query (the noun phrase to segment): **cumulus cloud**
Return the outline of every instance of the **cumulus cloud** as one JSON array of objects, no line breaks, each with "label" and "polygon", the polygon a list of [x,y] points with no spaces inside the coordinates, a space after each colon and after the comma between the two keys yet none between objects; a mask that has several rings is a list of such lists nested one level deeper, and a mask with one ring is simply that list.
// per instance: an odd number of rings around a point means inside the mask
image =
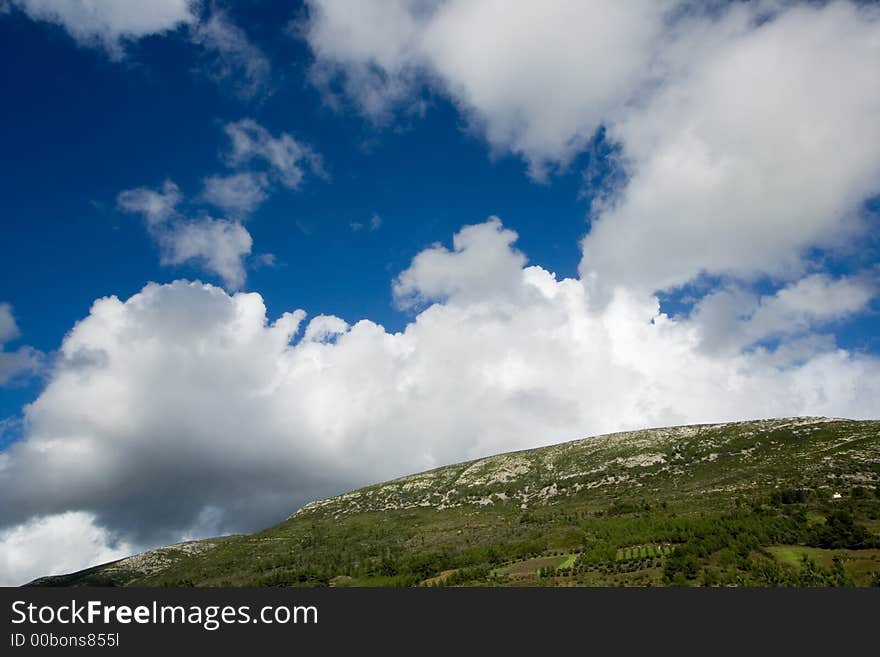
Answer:
[{"label": "cumulus cloud", "polygon": [[231,142],[230,149],[226,157],[227,163],[233,167],[240,167],[251,163],[256,160],[267,164],[271,175],[287,188],[298,189],[308,172],[323,178],[327,177],[321,156],[310,146],[293,138],[289,133],[282,132],[276,138],[268,130],[252,119],[243,119],[226,125],[224,129]]},{"label": "cumulus cloud", "polygon": [[581,276],[594,288],[594,303],[604,303],[617,285],[646,291],[672,289],[707,274],[736,278],[745,284],[764,274],[789,282],[807,272],[810,248],[832,249],[851,242],[865,227],[859,211],[863,201],[880,190],[880,75],[880,11],[875,4],[841,1],[822,3],[771,2],[727,3],[589,1],[542,3],[494,0],[361,2],[355,10],[340,0],[311,0],[302,33],[315,55],[315,82],[350,99],[361,112],[377,122],[415,102],[425,87],[449,97],[494,150],[519,154],[539,180],[590,148],[601,127],[621,167],[612,189],[592,189],[594,220],[582,244]]},{"label": "cumulus cloud", "polygon": [[[594,221],[582,243],[581,279],[558,279],[515,248],[516,234],[493,217],[423,251],[391,283],[396,304],[414,313],[403,331],[390,333],[376,323],[294,311],[270,321],[260,294],[230,293],[203,283],[150,284],[127,300],[105,297],[66,336],[48,383],[38,399],[25,409],[25,436],[0,455],[0,528],[26,538],[1,544],[16,559],[41,521],[74,512],[86,546],[148,546],[197,535],[257,529],[281,518],[309,499],[453,461],[608,431],[674,424],[802,414],[871,417],[880,393],[880,360],[839,348],[825,327],[867,309],[877,290],[873,272],[834,278],[809,262],[809,249],[843,246],[865,229],[858,207],[878,186],[880,16],[876,7],[848,2],[695,4],[687,2],[505,2],[481,0],[359,2],[313,0],[302,32],[316,56],[312,76],[330,94],[341,91],[376,123],[419,103],[424,87],[449,96],[493,148],[521,155],[535,179],[567,164],[603,131],[622,169],[613,193],[594,194]],[[158,190],[139,188],[119,195],[120,209],[142,213],[168,264],[199,261],[234,290],[242,284],[251,238],[239,221],[184,214],[180,192],[170,181]],[[244,216],[260,203],[257,179],[297,190],[307,175],[326,176],[318,153],[287,133],[273,134],[249,118],[227,125],[229,174],[207,178],[201,200]],[[721,281],[680,318],[663,313],[655,293],[709,277]],[[753,284],[759,277],[776,291],[756,293]]]},{"label": "cumulus cloud", "polygon": [[127,212],[141,214],[149,227],[154,228],[165,222],[176,214],[178,206],[183,199],[178,186],[172,180],[166,180],[160,189],[153,189],[141,187],[121,192],[117,198],[117,204],[119,208]]},{"label": "cumulus cloud", "polygon": [[[142,215],[149,233],[159,246],[161,264],[168,265],[194,264],[221,278],[226,286],[234,290],[243,287],[246,277],[243,260],[252,251],[252,236],[240,222],[214,218],[204,215],[194,219],[187,219],[178,212],[177,207],[182,199],[179,189],[172,181],[166,181],[160,191],[143,187],[120,192],[117,197],[117,206],[123,211]],[[242,202],[243,196],[235,187],[220,190],[222,183],[212,186],[206,182],[206,190],[211,190],[213,199],[219,203]],[[235,197],[236,190],[240,196]]]},{"label": "cumulus cloud", "polygon": [[[242,218],[255,211],[268,196],[275,183],[297,191],[309,172],[323,179],[327,177],[321,156],[311,146],[295,139],[285,131],[275,137],[264,127],[252,119],[246,118],[226,125],[223,129],[231,142],[223,160],[229,167],[238,170],[234,173],[209,176],[204,179],[201,200]],[[259,171],[248,167],[263,164],[265,171]]]},{"label": "cumulus cloud", "polygon": [[6,351],[6,345],[19,337],[20,333],[10,303],[0,303],[0,386],[7,385],[38,373],[42,369],[44,358],[41,352],[29,346],[21,346],[14,351]]},{"label": "cumulus cloud", "polygon": [[309,3],[309,18],[293,32],[305,36],[316,58],[309,75],[322,91],[330,104],[339,107],[340,100],[331,87],[340,81],[345,94],[354,101],[361,112],[375,122],[386,122],[394,105],[405,104],[411,107],[419,104],[413,95],[418,86],[421,59],[419,49],[425,19],[431,15],[437,3],[418,3],[407,0],[394,0],[387,2],[361,2],[353,6],[332,0]]},{"label": "cumulus cloud", "polygon": [[18,337],[19,335],[19,330],[11,309],[10,305],[6,303],[0,303],[0,345]]},{"label": "cumulus cloud", "polygon": [[834,279],[824,274],[812,274],[784,287],[771,295],[757,295],[736,286],[712,292],[699,301],[692,314],[693,321],[700,327],[704,345],[710,349],[738,350],[766,339],[802,334],[834,321],[848,318],[865,309],[876,294],[877,283],[870,274]]},{"label": "cumulus cloud", "polygon": [[[122,211],[141,215],[150,234],[159,246],[162,265],[194,264],[220,277],[229,289],[236,290],[242,288],[246,279],[245,260],[251,253],[253,243],[251,235],[242,223],[264,202],[278,185],[296,190],[300,188],[307,173],[326,178],[321,156],[310,146],[296,140],[285,131],[275,136],[253,119],[243,119],[226,125],[224,129],[231,142],[223,160],[234,172],[207,176],[202,181],[202,192],[195,198],[196,203],[209,204],[223,211],[227,218],[213,218],[202,211],[192,218],[191,209],[184,207],[186,199],[174,181],[166,180],[159,189],[140,187],[120,192],[117,196],[117,207]],[[264,254],[254,261],[256,266],[274,265],[274,255]],[[382,221],[375,214],[370,225],[371,230],[377,230]],[[258,165],[264,165],[265,170],[253,169]]]},{"label": "cumulus cloud", "polygon": [[234,215],[241,216],[253,213],[268,197],[269,182],[267,176],[259,172],[245,171],[226,175],[215,175],[206,177],[203,181],[203,188],[201,199]]},{"label": "cumulus cloud", "polygon": [[599,285],[663,289],[680,285],[707,272],[749,280],[762,273],[790,279],[802,274],[810,247],[837,247],[858,235],[863,226],[858,210],[865,199],[877,192],[880,175],[880,91],[880,10],[846,3],[796,6],[757,26],[746,6],[730,12],[710,29],[686,24],[678,46],[665,53],[663,66],[669,71],[663,89],[643,105],[618,117],[608,134],[622,143],[631,178],[620,197],[603,210],[583,242],[582,276],[595,277]]},{"label": "cumulus cloud", "polygon": [[[880,394],[880,362],[872,356],[847,352],[826,341],[803,342],[796,350],[707,350],[699,317],[670,318],[661,312],[655,296],[618,289],[604,306],[591,305],[587,286],[575,279],[560,280],[515,249],[516,234],[496,219],[460,230],[450,248],[435,245],[417,255],[395,283],[396,293],[428,303],[401,332],[390,333],[375,323],[294,311],[269,321],[263,299],[256,293],[233,294],[195,281],[148,286],[127,300],[105,297],[67,334],[50,380],[39,398],[25,409],[26,437],[0,454],[0,527],[15,527],[36,517],[82,511],[116,540],[139,546],[171,542],[193,534],[254,530],[285,517],[305,501],[397,475],[468,458],[610,431],[682,423],[807,414],[870,417]],[[829,313],[836,316],[862,303],[847,281],[810,278],[762,303],[773,316],[794,312],[806,324],[830,316],[813,301],[816,288],[833,289],[852,297]]]},{"label": "cumulus cloud", "polygon": [[124,41],[156,34],[165,33],[196,22],[199,2],[192,0],[11,0],[11,4],[19,8],[34,20],[49,22],[62,26],[78,43],[90,46],[98,45],[104,47],[111,55],[118,57],[122,55]]},{"label": "cumulus cloud", "polygon": [[135,550],[131,544],[117,541],[104,527],[96,526],[92,515],[84,512],[66,512],[57,515],[36,517],[24,523],[0,531],[0,585],[6,586],[23,584],[45,575],[66,573],[128,556]]},{"label": "cumulus cloud", "polygon": [[491,299],[496,298],[509,298],[520,290],[517,274],[526,261],[525,255],[510,247],[517,237],[514,231],[503,228],[500,219],[492,217],[487,223],[465,227],[453,237],[453,251],[439,244],[423,251],[415,257],[410,267],[398,276],[393,285],[393,294],[399,306],[406,308],[430,301]]},{"label": "cumulus cloud", "polygon": [[218,82],[231,83],[237,95],[246,100],[254,98],[267,90],[271,72],[271,65],[265,54],[249,40],[245,32],[231,21],[225,12],[216,9],[206,20],[197,24],[192,31],[192,39],[215,57],[207,69],[208,74]]},{"label": "cumulus cloud", "polygon": [[302,31],[316,57],[313,78],[325,87],[340,86],[362,112],[380,123],[398,105],[411,105],[425,82],[451,95],[476,129],[495,147],[524,155],[536,177],[543,176],[548,165],[566,163],[586,143],[608,114],[617,111],[646,79],[653,50],[662,35],[664,13],[674,3],[650,1],[618,2],[607,0],[543,3],[497,0],[453,0],[446,2],[407,0],[349,3],[332,0],[311,0],[309,20]]},{"label": "cumulus cloud", "polygon": [[210,217],[202,217],[198,219],[180,222],[174,225],[172,229],[159,234],[158,239],[162,251],[161,260],[162,264],[177,265],[195,261],[203,266],[207,270],[220,276],[229,289],[237,290],[243,286],[246,276],[242,259],[251,252],[252,240],[250,233],[239,223],[222,219],[214,219]]}]

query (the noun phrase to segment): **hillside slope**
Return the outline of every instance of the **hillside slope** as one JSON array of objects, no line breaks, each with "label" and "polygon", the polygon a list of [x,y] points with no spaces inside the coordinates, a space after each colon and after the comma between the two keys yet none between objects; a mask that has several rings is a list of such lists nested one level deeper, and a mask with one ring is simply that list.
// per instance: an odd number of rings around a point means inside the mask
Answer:
[{"label": "hillside slope", "polygon": [[279,525],[253,535],[224,537],[171,546],[69,575],[41,578],[32,585],[245,586],[288,585],[322,586],[491,585],[871,585],[880,583],[880,423],[821,418],[794,418],[656,429],[612,434],[447,466],[308,504]]}]

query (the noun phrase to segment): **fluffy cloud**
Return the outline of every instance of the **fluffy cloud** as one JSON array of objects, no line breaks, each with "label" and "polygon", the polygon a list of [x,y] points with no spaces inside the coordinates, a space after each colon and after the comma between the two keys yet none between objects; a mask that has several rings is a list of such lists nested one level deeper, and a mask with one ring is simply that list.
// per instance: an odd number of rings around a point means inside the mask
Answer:
[{"label": "fluffy cloud", "polygon": [[794,280],[806,271],[810,248],[832,249],[851,242],[865,227],[859,212],[863,200],[880,191],[880,75],[880,10],[873,4],[838,1],[825,3],[772,2],[730,3],[580,1],[544,3],[492,0],[360,2],[355,10],[340,0],[311,0],[309,17],[301,31],[315,55],[313,79],[328,92],[342,92],[367,116],[381,123],[396,108],[416,104],[425,86],[450,97],[494,150],[522,155],[536,179],[585,150],[599,127],[616,147],[627,184],[616,178],[618,195],[595,189],[594,219],[584,240],[581,274],[594,290],[594,302],[606,303],[617,286],[645,291],[671,289],[707,274],[736,278],[745,284],[766,273],[780,280]]},{"label": "fluffy cloud", "polygon": [[225,130],[232,144],[227,155],[227,163],[233,167],[240,167],[256,161],[261,161],[268,165],[270,173],[283,185],[292,189],[298,189],[308,171],[319,177],[327,177],[321,156],[308,145],[293,138],[289,133],[282,132],[276,138],[265,128],[252,119],[244,119],[226,125]]},{"label": "fluffy cloud", "polygon": [[126,40],[167,32],[196,22],[199,2],[192,0],[11,0],[11,4],[18,7],[34,20],[46,21],[62,26],[75,40],[86,45],[101,45],[116,57],[122,55],[122,43]]},{"label": "fluffy cloud", "polygon": [[824,324],[849,317],[865,309],[876,294],[877,288],[876,280],[870,274],[849,278],[834,279],[822,274],[813,274],[783,288],[771,295],[759,296],[737,287],[712,292],[699,301],[691,317],[700,327],[704,345],[710,349],[738,350],[766,339],[795,336],[812,330]]},{"label": "fluffy cloud", "polygon": [[[202,283],[151,284],[127,300],[101,298],[65,338],[55,370],[40,397],[26,408],[27,437],[0,454],[0,526],[15,527],[36,517],[81,511],[117,540],[140,546],[169,542],[188,535],[256,529],[284,517],[307,500],[385,478],[467,458],[609,431],[680,423],[805,414],[865,417],[875,413],[880,387],[880,362],[874,357],[850,353],[820,340],[797,350],[706,350],[699,318],[670,318],[660,312],[656,297],[618,289],[605,306],[591,305],[586,285],[525,264],[525,256],[513,247],[516,235],[494,219],[458,232],[450,249],[436,245],[417,255],[395,284],[399,295],[435,302],[415,316],[401,333],[389,333],[376,323],[320,315],[309,321],[301,309],[268,321],[263,299],[256,293],[231,294]],[[810,278],[760,305],[776,308],[769,315],[797,314],[806,338],[811,322],[829,317],[811,299],[819,286],[853,294],[847,282]],[[855,296],[832,312],[835,316],[859,305]],[[14,559],[20,551],[3,543]]]},{"label": "fluffy cloud", "polygon": [[567,161],[582,147],[608,114],[617,111],[647,78],[652,52],[662,34],[664,14],[673,2],[604,0],[543,3],[502,0],[451,0],[447,2],[408,0],[350,3],[337,0],[312,0],[304,34],[317,59],[312,77],[326,88],[338,83],[364,114],[380,122],[399,104],[411,105],[425,81],[450,94],[493,147],[513,151],[526,157],[535,176],[542,176],[548,165]]},{"label": "fluffy cloud", "polygon": [[41,370],[43,362],[43,354],[30,346],[22,346],[14,351],[5,351],[6,344],[18,338],[20,333],[10,305],[6,303],[0,303],[0,386],[6,385],[25,377],[35,374]]},{"label": "fluffy cloud", "polygon": [[[204,179],[201,200],[238,216],[245,216],[253,212],[266,199],[274,183],[295,190],[300,188],[308,172],[323,179],[327,177],[321,156],[311,146],[295,139],[289,133],[281,132],[276,138],[264,127],[252,119],[243,119],[226,125],[224,130],[230,141],[229,148],[224,157],[225,163],[237,171],[231,174],[210,176]],[[260,165],[265,169],[260,171],[249,168]]]},{"label": "fluffy cloud", "polygon": [[844,245],[864,228],[858,210],[865,199],[880,189],[880,75],[880,11],[876,8],[834,3],[793,7],[756,27],[749,9],[742,7],[725,15],[711,30],[686,23],[676,46],[664,54],[663,68],[668,71],[662,91],[612,123],[609,134],[623,144],[631,179],[619,199],[603,210],[583,242],[582,275],[594,278],[603,288],[619,285],[658,289],[678,286],[706,272],[748,280],[761,273],[789,279],[801,275],[809,248]]},{"label": "fluffy cloud", "polygon": [[206,202],[234,215],[244,216],[253,213],[268,197],[269,182],[266,175],[259,172],[246,171],[225,175],[217,175],[206,177],[203,181],[203,190],[200,198]]},{"label": "fluffy cloud", "polygon": [[[120,192],[117,196],[117,207],[122,211],[141,215],[150,234],[159,246],[162,265],[194,264],[220,277],[229,289],[236,290],[242,288],[246,279],[245,260],[251,254],[252,238],[242,222],[266,200],[273,189],[279,185],[292,189],[299,189],[307,173],[326,178],[321,156],[310,146],[296,140],[285,131],[275,136],[253,119],[244,119],[226,125],[224,129],[230,140],[229,148],[223,159],[234,172],[204,177],[202,190],[195,202],[212,205],[224,211],[229,218],[213,218],[202,211],[194,218],[187,216],[187,208],[179,209],[187,201],[174,181],[166,180],[159,189],[140,187]],[[274,256],[263,254],[254,262],[258,266],[274,264]],[[377,229],[382,222],[376,214],[371,223],[371,230]]]},{"label": "fluffy cloud", "polygon": [[19,330],[11,309],[10,305],[6,303],[0,303],[0,344],[3,344],[19,336]]},{"label": "fluffy cloud", "polygon": [[[24,523],[0,531],[0,585],[18,585],[49,574],[62,574],[128,556],[135,550],[132,545],[118,541],[104,528],[96,526],[92,515],[82,512],[67,512],[56,515],[36,517]],[[59,551],[58,546],[65,546]]]},{"label": "fluffy cloud", "polygon": [[172,229],[159,234],[158,239],[162,250],[161,263],[168,265],[177,265],[196,261],[207,270],[220,276],[229,289],[237,290],[243,286],[246,276],[242,259],[251,252],[252,242],[251,235],[240,223],[226,220],[202,217],[198,219],[180,222],[174,225]]},{"label": "fluffy cloud", "polygon": [[[149,233],[159,246],[161,264],[168,265],[195,264],[220,277],[229,289],[241,289],[246,278],[243,260],[251,252],[252,242],[251,235],[240,222],[203,216],[193,219],[184,218],[176,209],[183,199],[178,186],[171,181],[166,181],[160,191],[143,187],[123,191],[117,197],[117,206],[123,211],[142,215]],[[215,184],[206,182],[206,192],[210,191],[214,202],[232,204],[236,201],[243,203],[243,194],[233,185],[221,190],[223,182]]]},{"label": "fluffy cloud", "polygon": [[521,289],[517,274],[526,261],[525,256],[510,247],[517,237],[515,232],[503,228],[500,219],[493,217],[484,224],[464,227],[454,238],[452,252],[439,244],[423,251],[417,255],[408,269],[399,275],[393,284],[393,294],[399,306],[407,308],[429,301],[453,299],[460,300],[474,300],[498,298],[511,298]]},{"label": "fluffy cloud", "polygon": [[142,187],[123,191],[117,196],[117,204],[119,208],[127,212],[141,214],[149,228],[155,228],[175,216],[178,206],[183,199],[178,186],[172,181],[166,180],[160,189],[156,190]]},{"label": "fluffy cloud", "polygon": [[[80,528],[82,565],[114,546],[147,546],[196,535],[257,529],[286,515],[304,501],[407,472],[481,455],[609,431],[672,424],[802,414],[871,417],[880,393],[880,360],[838,348],[826,326],[865,309],[877,292],[874,272],[834,278],[808,261],[809,248],[846,245],[865,228],[858,208],[880,180],[880,79],[876,74],[880,40],[880,12],[870,4],[765,2],[704,6],[678,2],[531,2],[402,0],[352,3],[313,0],[303,32],[316,56],[312,76],[331,94],[341,89],[369,118],[382,123],[396,108],[418,106],[424,85],[449,96],[493,148],[519,154],[537,179],[573,160],[603,125],[627,177],[615,194],[598,195],[593,223],[582,244],[581,278],[559,280],[515,249],[516,234],[496,219],[460,230],[451,244],[427,247],[392,283],[396,304],[418,312],[402,332],[389,333],[376,323],[294,311],[269,322],[262,297],[195,283],[150,284],[129,299],[101,298],[66,337],[42,395],[25,409],[25,438],[0,453],[0,527],[6,527],[0,558],[17,559],[46,523]],[[119,195],[121,209],[142,213],[168,264],[199,261],[234,289],[241,285],[251,238],[239,221],[185,215],[180,191],[170,181],[159,190],[140,188]],[[227,125],[229,174],[206,178],[201,200],[244,217],[272,184],[298,189],[306,175],[325,176],[319,155],[287,133],[274,135],[251,119]],[[707,275],[722,279],[684,317],[668,317],[653,294]],[[770,280],[776,291],[759,295],[751,283]]]}]

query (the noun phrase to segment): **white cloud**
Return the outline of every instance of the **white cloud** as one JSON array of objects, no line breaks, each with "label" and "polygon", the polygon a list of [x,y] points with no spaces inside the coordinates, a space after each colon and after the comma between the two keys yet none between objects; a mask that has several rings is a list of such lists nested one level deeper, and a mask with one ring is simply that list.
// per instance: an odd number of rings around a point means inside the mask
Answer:
[{"label": "white cloud", "polygon": [[[230,218],[215,218],[202,214],[193,219],[179,209],[185,199],[178,186],[171,180],[166,180],[160,189],[140,187],[120,192],[117,196],[117,206],[120,210],[141,215],[151,236],[160,247],[162,265],[197,264],[210,273],[218,275],[229,289],[236,290],[244,286],[246,276],[244,260],[252,250],[252,236],[241,223],[265,201],[276,184],[298,190],[307,172],[326,178],[320,154],[285,132],[276,137],[253,119],[244,119],[226,125],[224,129],[230,140],[230,147],[224,158],[227,165],[237,170],[232,173],[211,175],[204,178],[202,191],[195,201],[212,205],[225,211]],[[253,261],[254,266],[274,265],[275,259],[271,254],[264,254]],[[268,164],[268,171],[259,171],[248,168],[256,163]],[[373,231],[382,223],[375,214],[370,225]]]},{"label": "white cloud", "polygon": [[[668,318],[653,295],[617,290],[605,306],[592,306],[584,284],[529,265],[512,244],[516,235],[495,220],[460,231],[451,250],[436,245],[417,255],[395,285],[406,298],[437,299],[397,334],[367,320],[350,323],[334,316],[318,316],[308,322],[300,309],[269,322],[259,294],[231,294],[202,283],[151,284],[129,299],[104,298],[66,335],[56,368],[40,397],[25,409],[27,435],[0,456],[0,528],[72,510],[94,514],[96,525],[134,546],[167,543],[198,532],[245,531],[259,528],[286,516],[304,501],[389,477],[478,456],[610,431],[684,423],[809,414],[860,417],[874,416],[880,389],[880,362],[872,356],[846,352],[804,330],[801,343],[774,351],[706,350],[699,318]],[[824,288],[852,297],[831,312],[834,316],[859,306],[859,296],[843,281],[810,279],[761,304],[821,320],[829,315],[813,302],[815,289]]]},{"label": "white cloud", "polygon": [[[880,34],[877,8],[853,4],[737,3],[707,11],[692,3],[434,1],[345,2],[314,0],[304,33],[317,58],[312,76],[331,90],[338,84],[373,121],[382,122],[396,108],[418,106],[423,85],[449,95],[493,149],[518,153],[538,178],[580,153],[600,124],[617,143],[629,180],[616,197],[605,197],[583,245],[582,280],[558,280],[513,247],[517,235],[496,219],[460,230],[451,245],[426,248],[392,283],[397,304],[421,310],[402,332],[389,333],[374,323],[319,315],[305,325],[300,309],[269,323],[260,295],[227,292],[199,283],[150,284],[130,299],[102,298],[65,338],[57,366],[40,398],[26,408],[26,438],[0,454],[0,528],[73,511],[88,514],[80,526],[106,528],[108,538],[145,546],[206,532],[250,530],[282,517],[308,499],[388,477],[480,455],[614,430],[673,424],[801,414],[872,417],[880,391],[880,360],[838,348],[823,326],[864,310],[877,289],[870,274],[834,279],[808,267],[806,249],[843,245],[862,229],[857,208],[880,180],[880,79],[876,74]],[[180,193],[170,181],[158,191],[141,188],[120,194],[119,207],[142,213],[168,264],[199,260],[232,288],[241,286],[252,239],[240,223],[207,217],[190,220],[179,213]],[[249,118],[228,125],[230,179],[264,165],[269,182],[296,189],[308,173],[325,176],[319,155],[287,133],[275,136]],[[699,301],[690,317],[669,318],[652,292],[692,281],[707,273],[724,276],[724,284]],[[209,201],[245,209],[258,201],[245,187]],[[751,291],[750,282],[767,273],[781,289],[764,297]],[[767,338],[782,338],[779,347],[760,346]]]},{"label": "white cloud", "polygon": [[14,351],[5,351],[6,344],[18,338],[20,333],[12,311],[12,307],[7,303],[0,303],[0,386],[7,385],[38,373],[42,370],[44,357],[41,352],[29,346],[21,346]]},{"label": "white cloud", "polygon": [[243,286],[246,276],[243,264],[243,258],[251,253],[252,239],[249,233],[240,223],[226,220],[202,217],[198,219],[179,222],[170,230],[163,232],[157,237],[162,251],[161,264],[178,265],[195,261],[201,264],[205,269],[218,275],[222,278],[227,288],[234,290],[239,289]]},{"label": "white cloud", "polygon": [[750,279],[762,273],[790,279],[803,273],[808,248],[840,246],[858,235],[861,225],[858,210],[864,200],[880,188],[880,75],[880,10],[837,2],[826,6],[806,5],[793,7],[756,28],[745,7],[727,14],[716,25],[682,27],[677,46],[665,53],[664,68],[669,71],[662,90],[645,103],[618,117],[609,133],[622,142],[631,178],[617,202],[606,207],[584,240],[581,272],[606,289],[618,285],[656,290],[678,286],[706,272]]},{"label": "white cloud", "polygon": [[79,43],[86,45],[101,45],[114,56],[121,56],[124,41],[167,32],[196,22],[199,3],[192,0],[11,0],[12,4],[23,10],[31,19],[49,22],[62,26]]},{"label": "white cloud", "polygon": [[[172,181],[166,181],[161,191],[142,187],[121,192],[117,197],[117,205],[123,211],[140,214],[144,217],[148,231],[160,248],[161,265],[195,264],[220,277],[229,289],[240,289],[244,284],[246,277],[243,259],[251,253],[252,243],[251,235],[240,222],[203,216],[193,219],[188,219],[180,215],[176,208],[182,199],[178,187]],[[215,189],[214,200],[218,202],[232,202],[233,194],[227,188],[225,196]]]},{"label": "white cloud", "polygon": [[453,238],[453,252],[438,244],[423,251],[415,257],[410,267],[398,276],[393,285],[393,294],[398,305],[405,308],[412,307],[429,301],[454,299],[458,301],[486,300],[512,297],[521,287],[517,275],[526,260],[524,255],[511,247],[517,236],[515,232],[503,228],[500,219],[493,217],[486,223],[465,227]]},{"label": "white cloud", "polygon": [[298,189],[308,171],[319,177],[326,177],[321,156],[308,145],[298,141],[286,132],[282,132],[278,137],[273,137],[269,131],[252,119],[244,119],[226,125],[225,130],[231,141],[231,147],[227,157],[227,163],[234,168],[250,164],[255,160],[262,161],[269,165],[271,174],[283,185],[292,189]]},{"label": "white cloud", "polygon": [[664,13],[672,3],[658,0],[620,2],[613,0],[563,1],[550,4],[507,0],[460,0],[442,4],[424,33],[424,52],[444,85],[492,145],[526,156],[533,174],[541,177],[546,166],[559,162],[565,164],[581,150],[604,119],[620,110],[650,73],[650,54],[662,35]]},{"label": "white cloud", "polygon": [[[0,382],[0,386],[8,385],[19,382],[40,372],[42,368],[43,355],[37,350],[29,346],[22,346],[13,351],[0,350]],[[4,346],[0,342],[0,349]]]},{"label": "white cloud", "polygon": [[224,11],[214,10],[207,19],[194,27],[192,33],[193,41],[202,46],[216,58],[208,68],[208,74],[218,82],[232,82],[237,95],[245,99],[251,99],[266,91],[269,81],[271,70],[270,62],[262,51],[250,41],[244,31],[232,23]]},{"label": "white cloud", "polygon": [[82,512],[66,512],[60,514],[33,518],[24,523],[0,531],[0,586],[16,586],[50,574],[63,574],[128,556],[135,550],[132,546],[124,542],[115,542],[107,530],[95,524],[95,516]]},{"label": "white cloud", "polygon": [[692,315],[694,321],[700,328],[704,346],[710,349],[738,350],[768,338],[791,336],[807,332],[832,321],[846,319],[865,309],[876,294],[877,285],[870,275],[835,279],[823,274],[812,274],[779,290],[775,294],[759,296],[737,287],[712,292],[699,301]]},{"label": "white cloud", "polygon": [[226,125],[224,129],[230,140],[230,147],[225,156],[226,165],[238,170],[261,162],[268,165],[268,172],[247,169],[226,175],[216,175],[205,178],[201,199],[237,216],[247,215],[255,210],[268,196],[273,181],[291,189],[299,189],[308,171],[319,177],[326,177],[321,156],[315,150],[284,132],[275,137],[264,127],[252,119],[247,118]]},{"label": "white cloud", "polygon": [[265,94],[268,90],[271,73],[270,61],[260,48],[250,41],[245,31],[233,22],[225,11],[212,6],[210,12],[202,12],[205,3],[201,0],[7,0],[8,4],[0,4],[0,15],[12,7],[17,7],[34,20],[47,22],[62,26],[80,45],[103,48],[113,59],[122,59],[130,42],[147,36],[167,34],[183,28],[190,41],[201,48],[207,59],[202,71],[219,84],[229,85],[235,94],[244,100],[251,100]]},{"label": "white cloud", "polygon": [[201,199],[236,216],[248,215],[256,210],[268,197],[269,182],[265,174],[258,172],[244,171],[227,175],[215,175],[204,178]]},{"label": "white cloud", "polygon": [[122,191],[117,198],[117,206],[126,212],[142,214],[149,228],[155,228],[176,215],[178,206],[183,199],[178,186],[172,180],[166,180],[159,191],[143,187]]},{"label": "white cloud", "polygon": [[481,132],[493,147],[523,154],[535,176],[542,177],[548,165],[567,162],[586,142],[608,114],[619,110],[650,72],[651,53],[662,35],[663,17],[671,2],[602,0],[543,3],[503,0],[453,0],[446,2],[407,0],[349,3],[333,0],[312,0],[305,35],[317,59],[312,77],[325,86],[338,80],[363,113],[379,122],[398,104],[411,105],[425,80],[450,94],[471,121],[473,128]]},{"label": "white cloud", "polygon": [[318,315],[309,322],[303,336],[303,342],[318,342],[320,343],[335,339],[335,337],[343,334],[348,330],[349,326],[345,321],[338,317],[329,315]]},{"label": "white cloud", "polygon": [[309,3],[309,19],[297,32],[305,35],[316,58],[309,75],[326,94],[327,100],[334,104],[338,102],[329,87],[336,77],[341,76],[344,90],[357,104],[361,112],[376,122],[385,121],[394,104],[418,105],[413,96],[421,64],[419,50],[425,21],[437,3],[406,0],[391,0],[387,2],[360,2],[355,4],[324,0]]},{"label": "white cloud", "polygon": [[18,327],[12,312],[11,306],[6,303],[0,303],[0,345],[17,338],[20,334]]},{"label": "white cloud", "polygon": [[329,91],[340,90],[366,115],[382,123],[395,108],[415,104],[426,86],[451,98],[474,129],[497,151],[521,155],[538,179],[585,150],[600,125],[620,148],[619,159],[630,179],[613,198],[598,190],[597,217],[583,242],[582,277],[589,281],[597,303],[608,301],[616,285],[649,291],[675,288],[707,273],[750,281],[765,274],[790,282],[807,271],[808,254],[813,247],[833,249],[852,242],[864,227],[858,212],[863,201],[880,190],[880,75],[880,9],[874,4],[839,1],[824,3],[769,2],[733,3],[571,1],[543,3],[497,0],[407,0],[346,3],[339,0],[313,0],[302,32],[315,56],[314,79]]}]

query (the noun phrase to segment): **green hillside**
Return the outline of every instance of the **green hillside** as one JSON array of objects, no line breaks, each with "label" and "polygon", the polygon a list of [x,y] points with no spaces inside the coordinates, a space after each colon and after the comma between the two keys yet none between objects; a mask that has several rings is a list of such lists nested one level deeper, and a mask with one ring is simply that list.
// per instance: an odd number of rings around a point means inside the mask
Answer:
[{"label": "green hillside", "polygon": [[510,586],[729,585],[751,586],[880,585],[880,422],[796,418],[655,429],[613,434],[448,466],[308,504],[279,525],[253,535],[231,536],[172,546],[69,575],[41,578],[34,585],[241,586],[429,586],[468,585]]}]

